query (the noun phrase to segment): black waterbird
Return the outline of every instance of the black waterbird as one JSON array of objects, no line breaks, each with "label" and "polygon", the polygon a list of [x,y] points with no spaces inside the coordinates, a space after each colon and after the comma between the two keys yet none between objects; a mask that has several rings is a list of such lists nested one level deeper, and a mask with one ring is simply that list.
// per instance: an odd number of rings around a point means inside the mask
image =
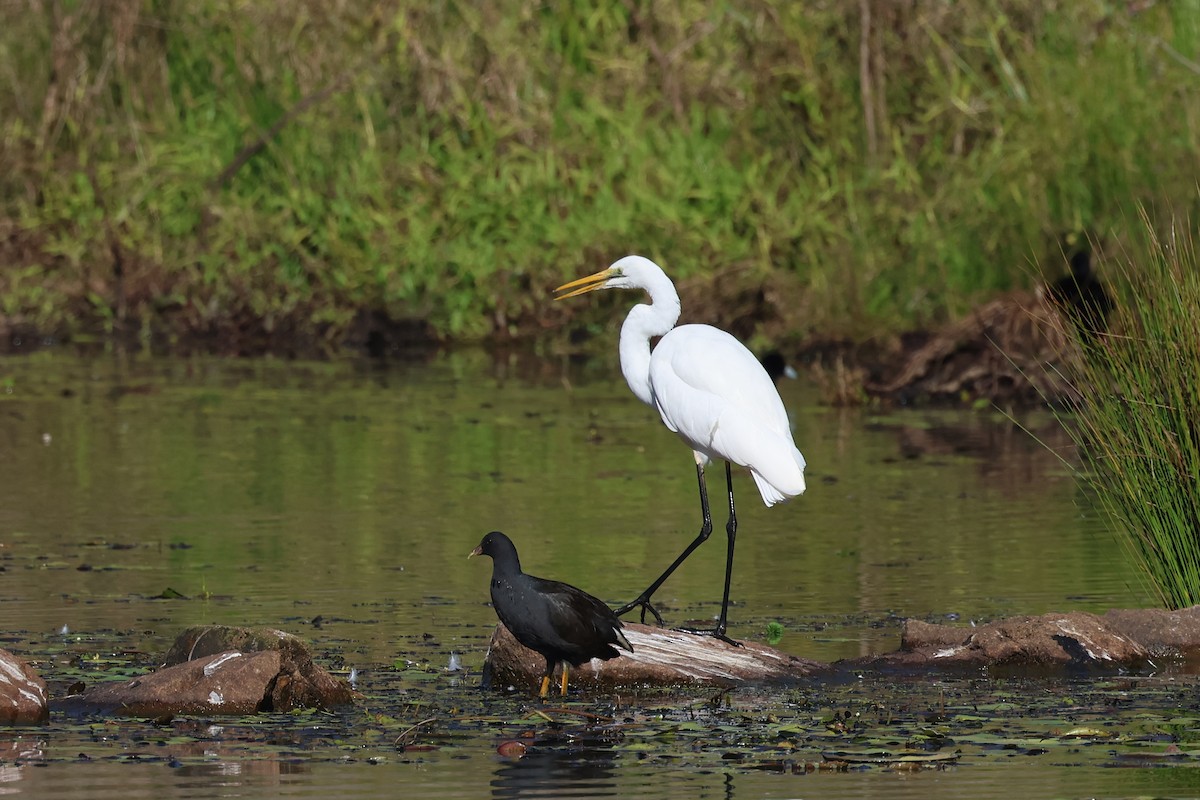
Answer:
[{"label": "black waterbird", "polygon": [[780,378],[797,379],[799,374],[787,361],[783,353],[775,348],[760,356],[760,362],[767,373],[774,383],[778,385]]},{"label": "black waterbird", "polygon": [[561,694],[566,695],[568,679],[568,665],[577,666],[594,658],[605,660],[621,655],[613,644],[632,652],[633,648],[622,633],[622,624],[615,612],[599,599],[571,585],[522,573],[516,548],[504,532],[494,531],[487,534],[469,556],[486,555],[493,559],[491,594],[493,606],[500,620],[521,644],[541,654],[547,660],[539,695],[547,697],[551,677],[556,665],[562,661]]},{"label": "black waterbird", "polygon": [[1051,298],[1061,306],[1077,326],[1087,341],[1104,332],[1109,314],[1114,310],[1114,303],[1105,286],[1093,270],[1089,250],[1082,248],[1073,252],[1069,260],[1070,274],[1050,284],[1048,290]]}]

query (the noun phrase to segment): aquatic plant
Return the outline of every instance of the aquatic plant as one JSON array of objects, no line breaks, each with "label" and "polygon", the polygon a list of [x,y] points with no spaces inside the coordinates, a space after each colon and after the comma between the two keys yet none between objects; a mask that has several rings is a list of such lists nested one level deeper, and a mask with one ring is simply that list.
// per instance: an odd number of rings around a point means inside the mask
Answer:
[{"label": "aquatic plant", "polygon": [[1200,269],[1191,225],[1174,220],[1160,230],[1143,214],[1144,240],[1138,249],[1127,251],[1121,276],[1126,288],[1109,332],[1094,338],[1081,337],[1084,356],[1071,376],[1084,400],[1072,412],[1068,425],[1083,457],[1081,476],[1111,518],[1163,604],[1174,609],[1200,603]]}]

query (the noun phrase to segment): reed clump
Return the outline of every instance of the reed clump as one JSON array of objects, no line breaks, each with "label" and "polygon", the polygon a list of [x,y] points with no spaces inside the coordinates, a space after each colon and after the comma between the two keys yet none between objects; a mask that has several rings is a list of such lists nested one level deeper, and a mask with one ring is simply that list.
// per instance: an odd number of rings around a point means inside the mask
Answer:
[{"label": "reed clump", "polygon": [[1083,455],[1082,475],[1098,504],[1107,511],[1162,604],[1173,609],[1200,603],[1200,263],[1197,259],[1195,229],[1177,221],[1158,228],[1143,215],[1144,238],[1139,249],[1128,254],[1120,276],[1125,287],[1109,333],[1083,338],[1084,358],[1077,363],[1073,379],[1082,399],[1068,424]]}]

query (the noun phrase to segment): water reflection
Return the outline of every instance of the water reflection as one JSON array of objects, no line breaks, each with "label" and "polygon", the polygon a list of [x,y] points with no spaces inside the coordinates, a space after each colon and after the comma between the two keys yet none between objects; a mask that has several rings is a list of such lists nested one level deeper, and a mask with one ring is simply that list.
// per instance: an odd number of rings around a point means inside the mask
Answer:
[{"label": "water reflection", "polygon": [[202,763],[181,760],[198,755],[180,752],[172,754],[172,763],[175,788],[184,792],[195,791],[210,792],[214,786],[229,789],[239,787],[278,787],[310,775],[312,771],[308,765],[274,759],[240,760],[220,760],[219,749],[210,748],[199,754],[210,761]]},{"label": "water reflection", "polygon": [[[12,610],[37,631],[129,629],[158,640],[195,621],[275,625],[321,618],[320,636],[348,641],[358,664],[391,661],[397,650],[446,663],[454,649],[468,668],[479,665],[482,639],[493,622],[478,575],[464,567],[463,556],[486,530],[505,529],[529,542],[528,569],[579,583],[615,604],[633,597],[694,537],[698,524],[690,457],[650,411],[628,397],[615,361],[455,352],[421,363],[299,363],[197,359],[74,358],[59,352],[3,361],[0,369],[12,391],[0,397],[0,534],[8,545],[5,591]],[[894,646],[895,621],[907,615],[970,618],[1061,609],[1098,610],[1141,602],[1137,576],[1058,458],[1001,415],[907,411],[886,415],[822,407],[802,380],[780,386],[811,469],[808,493],[768,511],[755,501],[739,505],[743,522],[732,591],[731,634],[760,638],[768,621],[785,625],[784,650],[829,660]],[[724,550],[715,538],[697,551],[658,593],[673,622],[711,615],[721,592]],[[1055,449],[1068,443],[1046,416],[1021,421]],[[441,650],[427,654],[426,633],[437,635]],[[187,598],[164,602],[170,588]]]},{"label": "water reflection", "polygon": [[46,743],[44,739],[33,737],[13,739],[0,743],[0,795],[17,794],[24,792],[23,782],[29,769],[44,761]]},{"label": "water reflection", "polygon": [[[934,776],[764,774],[734,762],[679,765],[657,741],[645,752],[580,727],[539,736],[521,760],[502,759],[490,728],[433,741],[429,751],[396,754],[396,730],[424,718],[453,719],[465,696],[436,694],[474,692],[495,618],[485,580],[464,558],[486,530],[501,529],[521,535],[526,570],[572,582],[616,604],[632,598],[693,538],[698,526],[691,458],[650,411],[630,397],[614,361],[454,352],[420,363],[225,361],[214,359],[77,358],[57,352],[0,360],[0,493],[0,590],[14,649],[39,661],[57,697],[72,683],[110,679],[123,668],[151,665],[188,624],[274,625],[310,639],[328,665],[356,673],[368,693],[383,680],[395,726],[376,724],[371,702],[352,711],[331,733],[324,718],[262,722],[270,737],[182,723],[160,735],[129,724],[54,722],[55,769],[30,769],[44,754],[40,739],[14,739],[0,769],[0,792],[12,787],[59,795],[85,785],[107,798],[202,796],[257,792],[305,796],[378,796],[467,797],[490,785],[494,795],[844,796],[934,797],[1074,793],[1069,776],[982,766]],[[904,616],[944,620],[1137,605],[1144,601],[1135,572],[1058,459],[1001,415],[951,412],[872,412],[821,407],[802,380],[780,384],[810,469],[807,494],[775,509],[745,502],[732,594],[731,635],[762,640],[768,622],[783,624],[782,650],[822,661],[895,649]],[[658,597],[673,623],[716,613],[723,579],[724,548],[714,536],[662,588]],[[1021,421],[1056,449],[1069,444],[1053,424],[1037,416]],[[340,737],[360,737],[367,727],[379,737],[346,747]],[[146,746],[137,735],[172,739],[168,746]],[[444,677],[454,653],[463,672]],[[1123,791],[1117,777],[1094,786]],[[73,761],[86,748],[95,761]]]},{"label": "water reflection", "polygon": [[891,433],[896,439],[896,458],[905,461],[924,459],[944,463],[948,460],[970,459],[982,482],[1014,500],[1027,497],[1029,492],[1045,487],[1045,478],[1066,477],[1072,465],[1076,463],[1076,448],[1067,431],[1047,413],[1029,412],[1021,423],[1006,418],[983,415],[965,419],[958,413],[946,416],[913,412],[914,419],[897,419],[874,422],[867,429]]},{"label": "water reflection", "polygon": [[491,782],[492,796],[496,798],[563,797],[600,797],[620,795],[614,779],[618,761],[611,742],[592,734],[574,735],[562,733],[552,736],[544,736],[530,741],[524,754],[518,758],[508,757],[499,766]]}]

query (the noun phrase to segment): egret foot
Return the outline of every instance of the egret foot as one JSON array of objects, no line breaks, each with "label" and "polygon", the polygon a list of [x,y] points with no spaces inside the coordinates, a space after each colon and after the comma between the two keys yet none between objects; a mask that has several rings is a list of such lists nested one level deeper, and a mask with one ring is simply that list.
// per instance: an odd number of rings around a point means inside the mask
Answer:
[{"label": "egret foot", "polygon": [[707,630],[684,627],[676,627],[675,630],[701,636],[707,636],[715,638],[735,647],[743,647],[743,644],[727,636],[722,629]]},{"label": "egret foot", "polygon": [[622,616],[635,608],[641,607],[640,622],[645,625],[646,612],[649,611],[654,618],[658,627],[665,627],[664,621],[660,614],[650,603],[648,598],[639,597],[615,610],[616,616]]}]

